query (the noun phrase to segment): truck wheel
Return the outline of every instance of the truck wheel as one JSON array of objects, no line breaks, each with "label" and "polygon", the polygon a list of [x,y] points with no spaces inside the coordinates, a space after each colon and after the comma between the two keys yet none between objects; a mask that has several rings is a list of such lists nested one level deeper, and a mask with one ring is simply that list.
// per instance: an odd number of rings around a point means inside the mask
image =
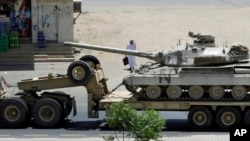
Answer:
[{"label": "truck wheel", "polygon": [[210,127],[212,123],[212,113],[208,108],[200,106],[199,106],[192,108],[189,112],[188,116],[188,120],[191,125],[194,126],[199,129],[206,129]]},{"label": "truck wheel", "polygon": [[223,130],[229,130],[229,126],[232,125],[236,124],[240,124],[241,121],[241,117],[240,113],[236,108],[232,107],[224,107],[220,109],[219,109],[216,115],[216,122],[220,129],[221,128]]},{"label": "truck wheel", "polygon": [[68,68],[67,73],[68,77],[71,82],[76,84],[78,85],[82,85],[84,84],[90,79],[91,75],[91,70],[89,66],[86,62],[80,61],[76,61],[72,63],[71,63]]},{"label": "truck wheel", "polygon": [[249,125],[250,125],[250,109],[248,109],[245,114],[244,117],[244,124]]},{"label": "truck wheel", "polygon": [[4,101],[3,102],[0,107],[0,113],[1,111],[0,117],[0,121],[6,129],[7,128],[20,128],[25,126],[28,118],[28,108],[27,104],[23,99],[19,98],[11,98]]},{"label": "truck wheel", "polygon": [[96,65],[101,63],[99,61],[95,56],[90,55],[86,55],[82,57],[78,60],[84,61],[88,63],[90,67],[96,69]]},{"label": "truck wheel", "polygon": [[52,128],[58,125],[58,124],[61,120],[62,114],[62,108],[60,104],[55,100],[51,98],[44,98],[39,100],[35,103],[35,104],[32,111],[32,114],[34,121],[38,127],[45,128]]}]

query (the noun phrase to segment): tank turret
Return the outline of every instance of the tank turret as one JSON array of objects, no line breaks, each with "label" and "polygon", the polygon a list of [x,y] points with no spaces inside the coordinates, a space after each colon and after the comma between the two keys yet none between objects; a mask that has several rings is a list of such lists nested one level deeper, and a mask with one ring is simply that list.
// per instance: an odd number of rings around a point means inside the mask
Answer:
[{"label": "tank turret", "polygon": [[150,59],[163,66],[178,66],[182,67],[187,66],[211,66],[226,65],[236,63],[241,63],[246,61],[249,57],[248,48],[239,44],[240,45],[234,45],[230,48],[226,46],[217,46],[215,43],[215,37],[209,35],[193,34],[193,32],[188,32],[189,37],[194,38],[193,44],[179,45],[172,50],[154,51],[143,52],[139,51],[133,51],[125,49],[121,49],[113,47],[100,46],[96,45],[84,44],[72,42],[64,42],[64,45],[93,50],[96,50],[108,52],[129,55],[133,55],[138,57],[142,57]]}]

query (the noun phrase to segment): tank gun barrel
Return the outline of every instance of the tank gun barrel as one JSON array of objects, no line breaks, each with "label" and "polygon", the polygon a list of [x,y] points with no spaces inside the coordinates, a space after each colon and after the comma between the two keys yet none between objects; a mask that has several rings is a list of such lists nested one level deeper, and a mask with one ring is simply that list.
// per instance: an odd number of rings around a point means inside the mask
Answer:
[{"label": "tank gun barrel", "polygon": [[113,47],[102,46],[86,44],[71,42],[64,42],[64,45],[69,46],[81,48],[93,50],[102,51],[106,52],[122,54],[126,55],[130,55],[140,57],[147,58],[155,61],[158,62],[157,55],[157,53],[151,52],[143,52],[131,50],[126,49],[122,49]]}]

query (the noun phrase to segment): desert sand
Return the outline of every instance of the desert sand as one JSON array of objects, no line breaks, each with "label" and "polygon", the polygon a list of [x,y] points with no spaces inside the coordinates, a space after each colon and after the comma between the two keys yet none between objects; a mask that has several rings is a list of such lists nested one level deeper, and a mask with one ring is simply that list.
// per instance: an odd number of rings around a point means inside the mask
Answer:
[{"label": "desert sand", "polygon": [[[208,34],[215,36],[216,44],[221,45],[229,46],[236,43],[240,43],[250,48],[250,6],[244,3],[240,5],[233,4],[213,5],[203,4],[197,5],[186,4],[178,5],[174,4],[168,5],[164,4],[152,5],[114,5],[111,4],[103,5],[97,2],[90,3],[86,2],[83,9],[84,11],[77,20],[74,28],[75,38],[76,42],[121,48],[125,48],[130,39],[134,39],[137,45],[137,50],[144,51],[169,50],[177,45],[178,40],[180,40],[181,44],[192,43],[193,39],[188,36],[188,32],[191,31],[195,33]],[[83,50],[81,54],[91,54],[97,56],[102,62],[114,64],[114,69],[119,67],[123,68],[122,61],[123,55],[117,54],[107,53],[100,51]],[[137,65],[149,60],[142,59],[137,57],[138,60]]]}]

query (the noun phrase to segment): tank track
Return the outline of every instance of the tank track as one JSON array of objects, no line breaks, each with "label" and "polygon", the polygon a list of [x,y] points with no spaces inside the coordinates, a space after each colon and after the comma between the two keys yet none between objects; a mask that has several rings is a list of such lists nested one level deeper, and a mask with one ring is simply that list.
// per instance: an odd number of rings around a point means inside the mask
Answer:
[{"label": "tank track", "polygon": [[148,97],[144,89],[139,92],[135,90],[137,88],[132,88],[132,86],[126,86],[126,89],[135,95],[138,99],[142,100],[151,101],[219,101],[226,102],[224,101],[231,102],[237,102],[242,101],[240,102],[246,101],[250,101],[250,96],[247,92],[245,97],[241,99],[234,99],[230,90],[225,92],[223,97],[219,99],[215,99],[211,98],[208,91],[205,91],[202,97],[198,99],[194,99],[190,97],[188,92],[187,90],[183,90],[180,97],[175,99],[171,99],[170,96],[169,98],[166,92],[162,92],[160,96],[158,98],[154,99]]},{"label": "tank track", "polygon": [[229,96],[224,97],[221,99],[216,100],[209,97],[207,97],[205,96],[200,99],[192,99],[191,97],[184,95],[183,94],[180,98],[176,99],[172,99],[163,94],[164,95],[162,95],[157,99],[150,99],[144,94],[140,94],[132,92],[132,93],[138,97],[138,99],[142,100],[151,101],[216,101],[220,102],[219,101],[223,102],[227,101],[228,102],[237,102],[241,101],[242,102],[246,101],[250,101],[250,96],[248,96],[245,98],[241,100],[232,99],[234,98]]}]

